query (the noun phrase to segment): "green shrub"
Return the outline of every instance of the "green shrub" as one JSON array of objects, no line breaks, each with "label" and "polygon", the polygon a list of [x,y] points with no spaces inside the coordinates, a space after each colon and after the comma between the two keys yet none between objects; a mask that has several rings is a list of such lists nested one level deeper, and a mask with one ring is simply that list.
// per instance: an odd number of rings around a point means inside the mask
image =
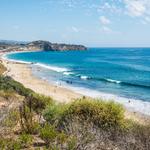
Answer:
[{"label": "green shrub", "polygon": [[116,127],[121,126],[124,122],[124,110],[122,106],[113,102],[107,102],[99,100],[86,99],[84,98],[85,99],[80,99],[65,105],[53,105],[48,107],[44,113],[44,116],[46,120],[52,122],[58,120],[59,124],[61,125],[64,123],[62,122],[67,122],[71,120],[71,118],[77,117],[82,120],[87,120],[94,123],[96,125],[100,127],[106,128],[111,127]]},{"label": "green shrub", "polygon": [[6,140],[1,137],[0,140],[0,149],[3,150],[4,150],[7,144]]},{"label": "green shrub", "polygon": [[6,139],[1,137],[0,140],[0,149],[3,150],[21,150],[21,146],[22,147],[20,142],[18,140],[10,139]]},{"label": "green shrub", "polygon": [[70,142],[67,140],[71,138],[69,137],[63,132],[57,130],[54,126],[49,124],[45,124],[44,127],[43,126],[40,130],[40,137],[45,141],[46,147],[50,148],[51,149],[66,149],[66,146],[68,146],[68,142]]},{"label": "green shrub", "polygon": [[46,108],[46,106],[50,105],[54,102],[53,101],[51,97],[49,97],[42,95],[34,93],[32,94],[26,98],[27,105],[30,107],[32,107],[32,108],[35,112],[39,114],[40,113]]},{"label": "green shrub", "polygon": [[27,147],[31,145],[32,144],[32,140],[33,140],[31,135],[30,134],[22,133],[23,134],[19,135],[19,140],[20,142],[23,147]]},{"label": "green shrub", "polygon": [[0,76],[0,90],[8,91],[11,92],[15,92],[23,96],[28,96],[33,93],[33,91],[27,88],[26,88],[20,83],[14,80],[10,77],[6,76],[8,77]]},{"label": "green shrub", "polygon": [[[13,94],[16,93],[20,95],[25,96],[27,104],[28,105],[32,105],[32,109],[38,113],[41,113],[42,110],[45,109],[47,105],[51,104],[53,102],[52,98],[42,95],[38,94],[34,92],[30,89],[26,88],[20,83],[14,80],[10,77],[8,77],[0,76],[0,91],[4,91],[0,93],[1,94],[3,94],[3,96],[8,97],[13,93]],[[32,104],[30,103],[31,101],[32,103]]]},{"label": "green shrub", "polygon": [[8,143],[7,147],[9,147],[6,149],[11,150],[21,150],[21,146],[22,147],[19,141],[15,140],[17,141],[13,140],[9,142]]},{"label": "green shrub", "polygon": [[48,106],[44,111],[43,114],[45,118],[50,124],[54,124],[60,120],[62,116],[62,115],[65,111],[67,107],[67,105],[53,103],[53,104]]},{"label": "green shrub", "polygon": [[43,128],[41,128],[40,133],[40,137],[44,140],[47,145],[49,145],[54,142],[56,138],[58,133],[57,132],[54,127],[55,126],[48,125],[50,124],[45,124]]},{"label": "green shrub", "polygon": [[77,138],[73,136],[74,137],[70,137],[69,141],[68,139],[67,148],[69,150],[74,150],[78,148],[76,148],[77,146]]},{"label": "green shrub", "polygon": [[[57,136],[57,142],[58,144],[62,144],[66,143],[67,139],[68,141],[68,136],[63,132],[59,132],[59,134]],[[69,138],[70,140],[70,137]]]}]

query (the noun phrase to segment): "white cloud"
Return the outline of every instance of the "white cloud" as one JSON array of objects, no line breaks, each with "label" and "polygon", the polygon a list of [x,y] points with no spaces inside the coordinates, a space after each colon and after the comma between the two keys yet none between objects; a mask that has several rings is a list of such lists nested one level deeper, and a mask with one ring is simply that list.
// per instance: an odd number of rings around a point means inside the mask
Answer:
[{"label": "white cloud", "polygon": [[97,12],[101,13],[105,12],[106,13],[110,12],[108,13],[115,14],[113,13],[117,14],[115,13],[120,14],[122,13],[122,8],[120,6],[121,1],[119,0],[116,1],[116,0],[112,1],[111,3],[107,2],[105,2],[98,6],[100,7],[97,8]]},{"label": "white cloud", "polygon": [[122,17],[122,16],[127,15],[131,17],[133,17],[139,19],[139,21],[148,24],[146,23],[150,23],[149,19],[150,17],[150,0],[105,0],[105,1],[103,0],[97,9],[97,12],[102,14],[106,14],[106,13],[112,16],[114,16],[118,17],[118,15]]},{"label": "white cloud", "polygon": [[111,23],[111,21],[107,18],[105,16],[101,16],[100,18],[100,22],[104,25],[107,25]]},{"label": "white cloud", "polygon": [[[44,0],[50,3],[51,6],[52,4],[57,7],[58,6],[62,6],[64,7],[60,7],[62,12],[69,11],[75,11],[79,9],[83,9],[82,10],[86,16],[91,17],[95,12],[97,16],[101,15],[105,15],[103,16],[101,16],[100,19],[102,25],[107,25],[111,23],[111,21],[106,17],[105,16],[106,14],[110,16],[111,16],[112,20],[115,16],[117,18],[115,19],[122,17],[121,18],[125,16],[126,15],[132,19],[133,17],[139,19],[139,22],[144,21],[142,22],[150,23],[149,19],[147,19],[147,17],[150,18],[150,0],[99,0],[96,2],[92,0],[88,0],[90,1],[87,4],[87,0],[55,0],[57,1],[51,0]],[[73,26],[72,30],[74,30],[74,32],[78,32]]]},{"label": "white cloud", "polygon": [[137,17],[142,16],[146,13],[146,1],[142,0],[126,0],[124,1],[127,9],[127,12],[129,15]]},{"label": "white cloud", "polygon": [[136,17],[141,19],[139,20],[143,20],[141,22],[144,24],[150,23],[150,0],[124,0],[124,2],[126,10],[125,10],[127,14],[131,16],[132,17]]}]

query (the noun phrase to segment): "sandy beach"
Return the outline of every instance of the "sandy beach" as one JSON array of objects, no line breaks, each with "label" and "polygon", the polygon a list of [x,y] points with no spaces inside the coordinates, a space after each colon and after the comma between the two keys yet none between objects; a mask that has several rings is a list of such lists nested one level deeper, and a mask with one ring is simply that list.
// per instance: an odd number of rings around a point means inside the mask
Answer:
[{"label": "sandy beach", "polygon": [[14,62],[9,61],[5,60],[3,60],[3,63],[7,69],[7,72],[5,72],[5,75],[10,76],[15,80],[21,83],[26,87],[29,88],[38,93],[41,94],[52,97],[54,99],[59,102],[70,102],[68,101],[75,99],[83,97],[81,96],[83,95],[74,92],[68,89],[64,88],[60,86],[53,85],[48,83],[47,81],[41,80],[32,75],[32,73],[30,67],[26,64]]}]

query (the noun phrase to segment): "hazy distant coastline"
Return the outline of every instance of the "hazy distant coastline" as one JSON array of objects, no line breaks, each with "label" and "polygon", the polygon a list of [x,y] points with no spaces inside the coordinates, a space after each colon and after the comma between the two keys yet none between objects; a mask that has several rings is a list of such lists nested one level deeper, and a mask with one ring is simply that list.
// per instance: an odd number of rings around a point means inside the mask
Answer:
[{"label": "hazy distant coastline", "polygon": [[27,42],[15,42],[7,41],[4,40],[0,41],[0,52],[4,52],[21,51],[33,51],[37,50],[52,51],[62,51],[79,50],[87,50],[87,47],[86,47],[82,45],[68,44],[64,44],[52,43],[48,41],[41,41],[43,40],[29,42],[25,43]]}]

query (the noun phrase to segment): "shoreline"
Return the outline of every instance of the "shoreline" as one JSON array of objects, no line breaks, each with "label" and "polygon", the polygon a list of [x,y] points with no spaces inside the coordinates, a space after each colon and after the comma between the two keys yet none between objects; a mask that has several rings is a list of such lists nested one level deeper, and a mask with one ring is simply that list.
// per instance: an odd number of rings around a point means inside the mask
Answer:
[{"label": "shoreline", "polygon": [[[65,87],[58,85],[60,86],[54,85],[52,84],[47,81],[37,77],[32,74],[32,71],[30,67],[28,63],[18,62],[14,60],[13,61],[9,60],[8,59],[3,57],[5,54],[9,54],[7,53],[0,55],[0,61],[1,59],[3,63],[7,70],[4,75],[10,76],[15,80],[21,83],[26,87],[31,89],[37,93],[52,97],[52,98],[58,102],[64,103],[71,102],[69,101],[76,99],[84,97],[82,96],[91,97],[84,94],[73,89],[72,88],[68,89],[70,87]],[[131,119],[142,123],[142,124],[150,121],[150,114],[148,115],[142,113],[138,111],[132,110],[134,109],[129,109],[126,107],[125,106],[126,113],[125,111],[125,115],[127,119]],[[102,95],[102,99],[106,99],[103,97]],[[121,101],[120,103],[122,104]],[[117,102],[119,102],[118,100]]]},{"label": "shoreline", "polygon": [[74,92],[68,89],[64,88],[63,87],[50,84],[48,82],[38,78],[32,75],[32,72],[28,64],[26,64],[18,62],[12,62],[8,60],[3,60],[3,63],[6,68],[7,68],[7,72],[4,74],[11,77],[15,80],[21,83],[26,87],[31,89],[35,92],[41,94],[52,97],[55,100],[59,102],[68,102],[73,99],[81,98],[82,96],[83,95]]}]

